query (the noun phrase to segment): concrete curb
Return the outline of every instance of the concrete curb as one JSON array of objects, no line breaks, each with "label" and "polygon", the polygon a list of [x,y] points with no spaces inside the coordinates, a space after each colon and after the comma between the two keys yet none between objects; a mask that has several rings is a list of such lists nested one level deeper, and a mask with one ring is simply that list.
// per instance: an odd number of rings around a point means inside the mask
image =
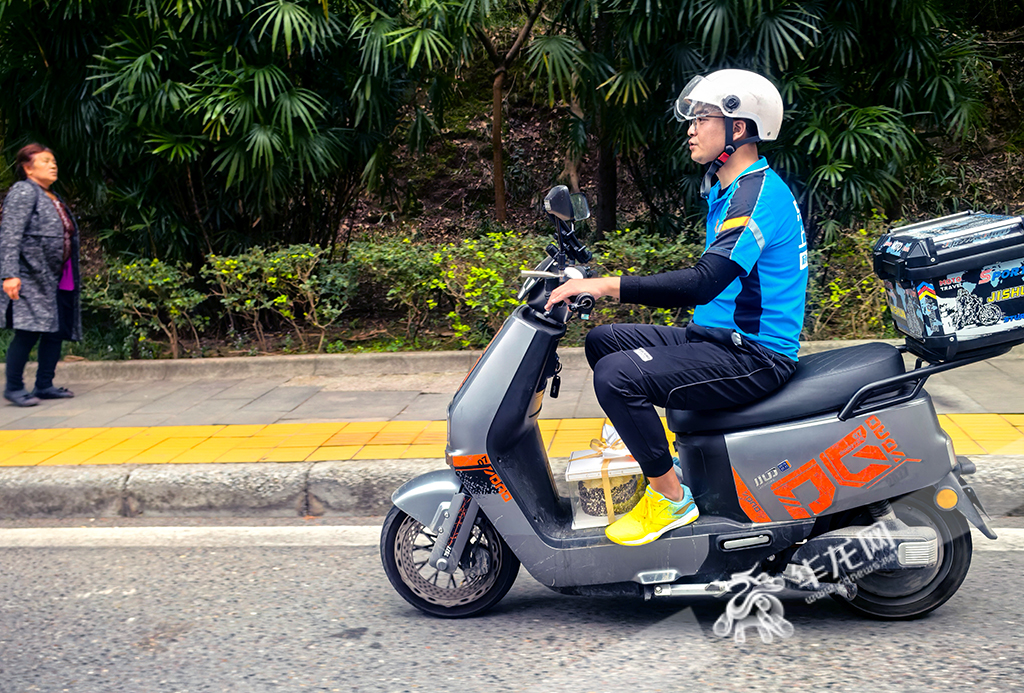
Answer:
[{"label": "concrete curb", "polygon": [[1006,515],[1024,516],[1024,456],[1018,455],[980,455],[971,457],[977,467],[977,471],[972,477],[967,477],[977,493],[987,512],[994,517]]},{"label": "concrete curb", "polygon": [[[462,351],[412,352],[354,354],[327,354],[280,356],[230,357],[199,359],[120,361],[80,361],[62,362],[59,366],[60,379],[65,382],[144,380],[183,380],[298,377],[303,376],[401,375],[425,373],[467,372],[483,352],[476,350]],[[801,343],[800,355],[804,355],[877,341],[898,345],[903,344],[902,340],[836,340]],[[569,347],[558,350],[563,366],[569,370],[588,368],[582,347]],[[1024,359],[1024,350],[1015,350],[999,358]],[[35,363],[30,363],[25,371],[30,380],[34,375]]]},{"label": "concrete curb", "polygon": [[[304,463],[264,463],[55,467],[31,467],[9,468],[0,478],[0,519],[83,517],[218,517],[373,516],[384,515],[391,508],[390,494],[405,482],[427,471],[444,468],[443,459],[413,459],[409,460],[369,460]],[[974,456],[978,471],[970,480],[991,516],[1024,515],[1024,456]],[[553,460],[555,478],[561,479],[564,460]]]},{"label": "concrete curb", "polygon": [[26,518],[98,517],[252,517],[290,517],[310,515],[383,515],[389,510],[391,493],[406,481],[422,473],[446,466],[442,459],[411,459],[407,460],[371,460],[306,463],[238,463],[169,465],[110,465],[10,467],[0,477],[0,520]]}]

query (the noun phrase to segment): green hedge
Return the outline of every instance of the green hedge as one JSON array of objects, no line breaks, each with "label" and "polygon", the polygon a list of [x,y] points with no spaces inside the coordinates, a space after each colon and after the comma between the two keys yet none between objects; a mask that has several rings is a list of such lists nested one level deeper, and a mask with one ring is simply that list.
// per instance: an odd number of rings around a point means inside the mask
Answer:
[{"label": "green hedge", "polygon": [[[163,336],[171,356],[202,354],[199,337],[224,338],[241,345],[248,341],[266,352],[269,332],[289,332],[293,351],[340,351],[349,348],[338,336],[358,318],[390,318],[393,325],[372,349],[471,348],[485,346],[516,304],[521,270],[533,267],[543,256],[549,238],[490,229],[471,239],[438,245],[414,237],[364,238],[351,243],[345,260],[332,259],[327,250],[310,245],[250,249],[232,256],[209,255],[197,273],[185,264],[173,265],[159,261],[111,261],[106,271],[86,278],[82,301],[91,318],[116,325],[132,356],[158,356],[147,337]],[[804,337],[817,339],[891,336],[881,285],[871,271],[870,248],[888,223],[878,215],[864,225],[838,234],[834,243],[814,252]],[[703,249],[682,234],[673,238],[645,233],[641,228],[615,231],[593,246],[596,275],[647,275],[695,264]],[[685,325],[692,311],[656,309],[601,300],[589,323],[571,322],[565,344],[579,344],[591,325],[618,322]],[[126,352],[108,345],[105,351],[116,357]]]}]

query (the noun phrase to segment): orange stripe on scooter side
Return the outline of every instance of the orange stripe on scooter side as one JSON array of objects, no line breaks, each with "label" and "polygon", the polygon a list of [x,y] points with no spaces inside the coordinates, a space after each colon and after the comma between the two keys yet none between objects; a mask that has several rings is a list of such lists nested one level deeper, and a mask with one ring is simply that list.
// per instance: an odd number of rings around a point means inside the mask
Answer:
[{"label": "orange stripe on scooter side", "polygon": [[770,518],[754,497],[745,483],[740,477],[733,467],[733,475],[739,502],[745,513],[752,522],[771,522]]},{"label": "orange stripe on scooter side", "polygon": [[488,456],[485,454],[481,455],[464,455],[452,457],[452,466],[455,468],[478,468],[490,464]]}]

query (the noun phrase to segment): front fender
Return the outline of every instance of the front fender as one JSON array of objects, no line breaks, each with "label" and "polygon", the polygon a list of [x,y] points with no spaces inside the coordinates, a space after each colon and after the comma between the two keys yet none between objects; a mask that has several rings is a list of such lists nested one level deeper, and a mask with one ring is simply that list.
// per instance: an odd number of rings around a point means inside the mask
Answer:
[{"label": "front fender", "polygon": [[392,494],[392,501],[394,505],[425,526],[429,526],[435,517],[439,504],[451,501],[453,496],[461,490],[461,483],[452,469],[442,469],[423,474],[405,483]]}]

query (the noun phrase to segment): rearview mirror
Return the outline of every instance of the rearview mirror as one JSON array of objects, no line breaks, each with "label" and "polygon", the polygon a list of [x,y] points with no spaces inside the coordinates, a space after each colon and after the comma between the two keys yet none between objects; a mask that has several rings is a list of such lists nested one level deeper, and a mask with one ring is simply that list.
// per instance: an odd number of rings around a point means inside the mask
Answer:
[{"label": "rearview mirror", "polygon": [[571,221],[574,217],[573,203],[567,186],[560,185],[553,187],[544,199],[544,209],[550,214],[563,221]]},{"label": "rearview mirror", "polygon": [[589,218],[590,212],[586,197],[581,193],[570,194],[567,186],[561,185],[552,188],[544,200],[544,207],[546,211],[562,221],[581,221]]},{"label": "rearview mirror", "polygon": [[587,200],[583,193],[575,193],[571,195],[571,200],[573,212],[573,217],[574,221],[582,221],[590,217],[590,212]]}]

